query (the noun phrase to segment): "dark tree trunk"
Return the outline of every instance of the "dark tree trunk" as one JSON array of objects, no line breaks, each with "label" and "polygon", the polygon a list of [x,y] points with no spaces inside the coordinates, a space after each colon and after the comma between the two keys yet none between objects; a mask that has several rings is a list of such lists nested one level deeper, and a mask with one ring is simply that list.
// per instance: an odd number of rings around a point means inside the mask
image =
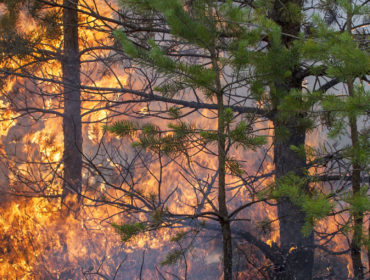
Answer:
[{"label": "dark tree trunk", "polygon": [[80,108],[81,108],[80,87],[80,63],[78,37],[78,19],[77,6],[78,0],[63,0],[64,7],[63,12],[64,42],[64,53],[62,61],[63,80],[64,88],[63,96],[64,98],[64,115],[63,122],[64,144],[63,162],[64,166],[64,171],[63,200],[66,201],[67,194],[77,194],[78,197],[81,192],[82,186],[82,130]]},{"label": "dark tree trunk", "polygon": [[[362,261],[361,252],[361,241],[363,233],[363,224],[364,214],[361,210],[353,214],[354,226],[354,230],[352,240],[350,245],[352,262],[355,278],[360,280],[364,278],[364,269]],[[355,156],[353,156],[352,171],[352,188],[354,196],[359,195],[361,186],[361,167],[357,160]],[[356,116],[349,116],[350,128],[351,140],[353,148],[359,146],[359,137],[358,133],[357,120]],[[353,79],[349,79],[348,84],[348,91],[350,97],[354,97]]]},{"label": "dark tree trunk", "polygon": [[[314,242],[313,233],[306,237],[302,234],[302,228],[305,222],[305,215],[300,207],[292,203],[289,198],[283,198],[278,201],[278,215],[280,227],[280,237],[282,257],[282,263],[277,265],[275,279],[283,279],[287,280],[292,279],[312,279],[312,273],[314,261],[314,252],[313,248]],[[293,120],[288,124],[281,124],[278,120],[274,120],[275,131],[283,126],[289,129],[290,134],[288,138],[284,140],[277,140],[274,144],[274,160],[276,171],[276,181],[291,172],[298,176],[304,176],[303,171],[306,165],[305,158],[290,149],[290,145],[299,146],[304,145],[305,141],[305,131],[298,128]],[[304,186],[303,192],[307,192],[308,186]]]},{"label": "dark tree trunk", "polygon": [[[229,219],[228,214],[226,194],[226,143],[225,128],[224,107],[223,94],[221,90],[221,83],[218,77],[216,80],[217,97],[218,109],[218,152],[219,186],[218,193],[219,215],[221,216],[220,223],[222,232],[223,246],[223,260],[224,280],[232,280],[232,276],[233,274],[232,270],[233,262],[232,243],[231,228]],[[213,59],[212,62],[213,68],[217,74],[220,72],[219,68],[215,59]],[[211,55],[215,58],[215,53]]]},{"label": "dark tree trunk", "polygon": [[[354,272],[355,278],[360,280],[364,279],[364,269],[362,261],[361,252],[361,241],[363,233],[363,223],[364,215],[363,211],[358,211],[353,214],[354,226],[354,230],[352,240],[350,246],[352,263]],[[354,196],[359,195],[361,186],[361,167],[354,153],[352,157],[352,190]],[[359,143],[359,136],[357,124],[357,117],[354,115],[349,115],[350,131],[352,146],[354,148],[358,147]],[[346,31],[352,36],[352,18],[353,16],[351,12],[347,11]],[[354,97],[354,81],[353,77],[349,77],[347,83],[349,96],[352,98]],[[352,5],[352,1],[349,1],[351,5]]]},{"label": "dark tree trunk", "polygon": [[[282,257],[282,263],[276,265],[276,270],[274,274],[274,279],[295,280],[312,279],[312,275],[314,262],[314,238],[313,233],[306,237],[302,234],[302,228],[305,222],[305,214],[299,206],[293,204],[289,198],[285,197],[278,201],[278,214],[280,229],[280,237]],[[277,181],[289,173],[293,173],[297,176],[303,177],[306,164],[306,158],[291,150],[291,145],[297,146],[301,146],[305,144],[306,129],[299,125],[300,118],[305,118],[304,114],[297,116],[292,115],[291,120],[283,122],[279,119],[278,106],[281,100],[293,89],[301,90],[302,79],[299,74],[299,69],[291,69],[293,74],[290,80],[275,85],[277,91],[277,95],[274,99],[275,114],[272,119],[276,136],[282,128],[289,130],[289,135],[281,139],[275,136],[274,151],[274,159]],[[287,7],[291,5],[295,5],[299,8],[303,9],[303,0],[276,0],[274,4],[273,8],[270,14],[271,18],[281,27],[283,33],[294,35],[292,36],[283,36],[282,41],[286,48],[290,48],[294,40],[294,36],[298,35],[301,28],[301,24],[296,16],[290,17],[287,11]],[[302,192],[308,192],[308,185],[303,186]]]},{"label": "dark tree trunk", "polygon": [[233,260],[232,246],[231,229],[229,220],[226,222],[222,222],[221,224],[223,243],[223,253],[224,273],[224,280],[232,280],[232,258]]}]

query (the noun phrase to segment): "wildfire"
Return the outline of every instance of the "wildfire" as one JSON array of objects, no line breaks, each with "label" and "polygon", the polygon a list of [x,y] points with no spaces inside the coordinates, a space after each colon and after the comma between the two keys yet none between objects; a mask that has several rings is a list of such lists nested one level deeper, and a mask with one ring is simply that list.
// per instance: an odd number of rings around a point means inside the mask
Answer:
[{"label": "wildfire", "polygon": [[[0,204],[0,278],[9,279],[92,279],[100,273],[111,278],[125,265],[125,274],[134,279],[138,271],[144,267],[144,253],[151,255],[150,267],[143,270],[150,276],[168,252],[177,248],[173,240],[177,233],[190,228],[179,220],[174,229],[160,228],[167,212],[177,216],[195,214],[200,203],[204,212],[213,210],[212,202],[216,200],[215,181],[211,174],[217,174],[216,146],[211,147],[209,151],[201,151],[195,146],[189,147],[189,153],[196,165],[185,158],[174,156],[170,160],[161,158],[154,160],[145,151],[134,155],[142,160],[139,164],[133,163],[130,144],[105,135],[102,124],[117,120],[115,102],[130,99],[129,95],[109,91],[108,88],[119,88],[129,84],[133,88],[137,87],[142,81],[132,81],[133,71],[115,63],[108,71],[99,58],[111,58],[111,50],[103,48],[112,44],[112,38],[106,34],[116,27],[86,14],[97,9],[88,1],[81,1],[79,8],[87,13],[80,16],[81,27],[79,31],[80,44],[86,51],[81,56],[82,72],[90,74],[80,78],[85,89],[82,93],[82,105],[84,149],[84,160],[91,165],[83,170],[84,188],[78,213],[66,211],[61,200],[63,181],[62,167],[63,145],[61,95],[61,65],[57,58],[39,68],[35,67],[34,74],[42,80],[31,86],[33,92],[48,92],[48,98],[36,97],[31,101],[48,113],[38,112],[31,114],[34,122],[30,126],[17,110],[4,100],[0,99],[0,154],[8,154],[2,143],[10,134],[11,128],[20,130],[25,122],[23,138],[13,140],[13,145],[25,163],[18,162],[15,156],[9,164],[7,174],[9,189],[25,191],[20,185],[28,180],[34,194],[26,198],[7,197],[10,201]],[[249,174],[256,174],[262,178],[268,173],[267,179],[261,179],[254,190],[238,187],[245,183],[235,175],[227,174],[231,208],[256,199],[258,193],[269,187],[274,182],[273,148],[266,151],[266,161],[259,152],[232,150],[230,159],[247,159],[240,167],[242,176],[250,181]],[[249,229],[254,223],[258,225],[254,233],[263,236],[262,240],[271,247],[280,243],[279,224],[275,205],[259,204],[251,207],[236,218],[247,221],[242,225]],[[128,242],[124,243],[111,224],[136,221],[118,206],[114,206],[116,202],[124,203],[135,208],[137,203],[149,204],[151,208],[138,215],[137,219],[157,223],[158,227],[148,232],[141,232]],[[218,245],[211,242],[205,245],[191,247],[189,255],[194,258],[187,263],[190,269],[197,269],[202,273],[203,265],[212,266],[218,272],[221,255]],[[19,28],[20,32],[31,34],[35,38],[44,32],[40,26],[22,11]],[[214,111],[205,109],[199,112],[206,117],[198,120],[192,116],[186,119],[209,131],[217,129]],[[99,14],[100,18],[113,16],[118,7],[115,1],[110,8],[106,0],[99,0],[94,3],[100,7]],[[317,230],[324,233],[338,232],[338,224],[332,216],[317,224]],[[28,80],[20,79],[8,81],[3,92],[12,92],[15,86],[25,86],[20,92],[27,97],[31,96],[26,87]],[[269,140],[268,147],[272,147],[272,123],[257,123],[253,129],[266,135]],[[45,50],[58,52],[62,43],[61,37],[41,42]],[[347,249],[344,235],[336,235],[331,241],[333,252]],[[135,108],[138,118],[151,114],[148,106],[138,103]],[[7,66],[16,68],[29,62],[28,58],[9,62]],[[308,142],[311,147],[320,146],[315,135],[310,137]],[[346,254],[348,278],[353,277],[350,259]],[[111,144],[113,157],[108,157],[107,143]],[[103,170],[100,177],[93,173],[94,167]],[[138,202],[132,202],[132,192],[142,199]],[[322,170],[313,168],[308,171],[312,176]],[[164,209],[156,208],[164,199],[167,203]],[[208,193],[207,200],[202,201],[200,194]],[[123,164],[131,160],[133,164],[125,169]],[[104,181],[105,171],[113,181]],[[92,90],[94,86],[106,89],[99,92]],[[130,178],[133,169],[138,174],[137,178]],[[165,136],[174,136],[175,132],[169,131]],[[294,253],[297,247],[289,248],[289,253]],[[167,128],[168,122],[164,121],[160,125]],[[327,241],[323,238],[320,242],[321,246]],[[314,154],[307,159],[314,160]],[[137,252],[144,252],[141,258]],[[111,204],[103,204],[109,200]]]},{"label": "wildfire", "polygon": [[17,119],[18,114],[9,109],[4,102],[5,101],[0,100],[1,119],[0,126],[0,135],[3,136],[7,135],[9,131],[9,129],[15,125],[17,121],[16,119]]}]

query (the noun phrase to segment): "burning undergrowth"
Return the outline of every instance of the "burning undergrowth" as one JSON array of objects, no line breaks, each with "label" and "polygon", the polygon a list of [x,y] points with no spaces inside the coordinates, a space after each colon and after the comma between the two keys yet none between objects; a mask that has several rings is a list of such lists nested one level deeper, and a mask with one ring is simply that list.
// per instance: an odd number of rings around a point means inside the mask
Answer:
[{"label": "burning undergrowth", "polygon": [[[180,276],[190,272],[195,273],[204,279],[213,279],[217,277],[220,258],[217,242],[210,241],[214,249],[206,251],[197,234],[191,231],[179,230],[177,234],[164,230],[159,230],[154,233],[143,233],[123,242],[119,235],[111,224],[112,218],[102,222],[102,217],[116,216],[113,220],[121,223],[123,218],[113,212],[107,207],[93,208],[85,207],[79,210],[79,218],[72,214],[63,214],[60,208],[60,202],[41,198],[32,198],[25,200],[20,200],[5,204],[1,210],[0,224],[2,229],[0,240],[1,245],[0,260],[0,275],[5,279],[100,279],[104,276],[108,279],[139,279],[140,274],[145,279],[153,279],[154,275],[160,279],[160,273],[171,279],[171,275]],[[204,271],[205,264],[208,272]],[[207,237],[214,241],[214,237]]]}]

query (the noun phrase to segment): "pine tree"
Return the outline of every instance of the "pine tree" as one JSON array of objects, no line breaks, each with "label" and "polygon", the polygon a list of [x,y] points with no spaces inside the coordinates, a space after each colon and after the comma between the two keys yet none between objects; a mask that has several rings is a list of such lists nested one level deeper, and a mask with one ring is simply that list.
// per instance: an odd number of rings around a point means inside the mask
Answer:
[{"label": "pine tree", "polygon": [[68,193],[73,193],[80,196],[82,189],[82,131],[81,108],[81,88],[79,43],[78,28],[78,0],[63,0],[63,35],[64,49],[62,61],[63,78],[64,92],[63,90],[64,104],[63,124],[64,142],[63,162],[64,168],[64,181],[62,198],[65,199]]},{"label": "pine tree", "polygon": [[325,110],[329,111],[334,122],[330,124],[330,137],[337,138],[349,134],[351,144],[342,151],[343,157],[349,161],[352,167],[351,174],[352,194],[346,199],[350,206],[349,208],[353,221],[352,232],[353,234],[350,246],[352,262],[354,273],[356,279],[365,279],[364,265],[361,254],[361,247],[368,242],[363,233],[363,226],[365,214],[369,212],[370,202],[368,194],[368,186],[362,185],[361,172],[368,171],[369,163],[369,134],[368,127],[359,128],[359,123],[360,119],[364,119],[369,110],[369,92],[365,87],[362,80],[370,70],[370,62],[368,54],[361,47],[361,40],[356,39],[352,31],[356,18],[366,13],[366,8],[351,1],[343,1],[338,3],[338,7],[346,17],[345,30],[340,32],[326,28],[322,28],[320,36],[322,39],[321,46],[316,46],[316,50],[309,48],[308,52],[315,54],[324,47],[328,52],[322,53],[320,59],[324,60],[327,66],[326,75],[343,83],[345,87],[346,95],[340,94],[328,95],[323,98],[323,106]]},{"label": "pine tree", "polygon": [[[78,44],[78,26],[77,7],[78,1],[65,0],[63,4],[63,20],[58,14],[58,10],[47,11],[52,3],[35,1],[3,1],[7,9],[7,13],[1,17],[3,31],[2,37],[3,57],[3,72],[7,77],[18,76],[37,81],[43,79],[32,73],[38,70],[43,62],[51,61],[56,64],[62,63],[62,81],[48,77],[44,78],[52,83],[64,85],[64,103],[63,124],[64,144],[63,167],[63,200],[68,193],[81,193],[82,185],[82,140],[80,88],[80,57]],[[13,105],[16,111],[35,113],[39,112],[60,115],[57,109],[53,110],[46,110],[38,104],[18,104],[16,100]],[[18,25],[26,23],[20,22],[20,13],[25,14],[37,24],[39,34],[35,36],[33,30],[21,32],[17,30]],[[47,44],[55,44],[58,40],[62,40],[64,47],[63,54],[47,49]],[[16,63],[11,62],[15,59]]]},{"label": "pine tree", "polygon": [[[320,195],[312,186],[306,158],[306,135],[315,125],[312,115],[312,108],[322,97],[327,90],[340,82],[332,72],[334,68],[327,68],[320,63],[327,64],[325,57],[332,57],[327,45],[319,45],[314,51],[312,44],[326,40],[328,34],[312,32],[316,22],[305,22],[304,1],[270,1],[262,3],[258,1],[244,5],[230,0],[223,4],[213,1],[193,1],[184,9],[179,1],[144,1],[130,2],[122,1],[125,8],[131,8],[138,18],[146,19],[149,15],[158,15],[158,19],[164,18],[165,23],[158,33],[170,33],[174,38],[201,49],[198,53],[208,68],[195,72],[191,71],[194,66],[176,62],[171,55],[171,49],[160,45],[161,41],[154,36],[152,40],[135,35],[135,29],[131,29],[126,21],[123,26],[127,33],[116,32],[115,36],[122,45],[124,52],[147,67],[151,67],[157,71],[171,77],[172,82],[154,90],[163,94],[166,98],[162,98],[152,93],[152,100],[180,103],[172,98],[179,92],[191,85],[217,99],[218,123],[217,135],[206,132],[200,133],[211,142],[217,140],[218,144],[219,182],[219,212],[225,217],[229,211],[225,200],[224,187],[225,145],[225,141],[233,135],[225,119],[230,109],[232,114],[244,110],[233,105],[225,110],[223,89],[227,87],[222,79],[218,79],[223,70],[230,66],[230,74],[241,79],[249,85],[256,104],[263,104],[263,109],[256,107],[246,109],[272,121],[274,125],[274,158],[276,179],[274,187],[268,191],[264,199],[277,199],[281,243],[278,256],[270,253],[268,249],[258,246],[274,263],[273,279],[309,279],[313,277],[314,252],[315,248],[313,230],[316,220],[326,217],[334,208],[330,199],[333,194]],[[227,244],[231,235],[228,223],[223,229],[224,251],[224,275],[228,280],[231,276],[231,245]],[[304,79],[309,76],[330,77],[331,81],[311,92],[304,87]],[[128,127],[118,123],[109,129],[119,135],[127,135]],[[191,103],[181,102],[184,106],[199,108],[205,107],[217,109],[198,101],[198,106]],[[365,64],[357,74],[367,74],[369,65]],[[308,65],[315,53],[319,63]],[[326,4],[332,8],[330,3],[318,4],[317,9],[326,8]],[[146,144],[142,147],[149,147],[151,140],[145,135]],[[248,235],[254,244],[260,244],[256,239]],[[149,22],[148,30],[156,30]],[[342,36],[340,31],[335,34],[338,39]],[[363,55],[355,58],[364,62]],[[343,58],[350,56],[347,49]],[[326,23],[317,26],[320,31]],[[224,221],[219,217],[222,228]],[[222,53],[222,58],[216,55]],[[211,10],[207,15],[207,8]],[[166,146],[170,150],[174,149]]]},{"label": "pine tree", "polygon": [[[173,130],[174,136],[155,137],[162,134],[158,128],[149,130],[126,122],[117,123],[107,129],[116,134],[122,136],[127,135],[134,131],[142,130],[138,145],[144,148],[156,149],[170,154],[184,151],[186,157],[190,157],[185,139],[191,137],[200,138],[204,147],[216,145],[218,168],[217,206],[212,212],[220,225],[222,234],[223,246],[224,279],[232,279],[233,271],[232,256],[233,256],[230,212],[227,201],[227,168],[232,162],[228,151],[234,146],[239,146],[248,149],[253,149],[265,143],[263,137],[253,135],[250,124],[244,121],[237,121],[236,115],[232,108],[225,103],[229,84],[222,78],[223,68],[227,65],[231,66],[234,61],[221,55],[220,37],[223,32],[229,32],[229,30],[220,26],[220,21],[214,17],[214,13],[218,12],[216,4],[211,1],[199,1],[190,7],[191,13],[185,10],[179,1],[147,1],[137,3],[142,12],[149,11],[154,11],[163,15],[171,30],[171,34],[175,39],[185,40],[188,44],[196,47],[198,52],[203,55],[205,59],[198,62],[208,64],[208,67],[181,61],[175,61],[163,51],[162,47],[156,44],[155,37],[147,41],[150,50],[135,46],[133,42],[129,40],[123,32],[118,31],[114,34],[121,44],[125,52],[143,65],[155,68],[158,72],[168,75],[173,80],[155,89],[165,96],[177,95],[177,90],[193,89],[204,93],[203,99],[215,100],[212,107],[216,112],[217,126],[216,131],[204,131],[200,128],[193,127],[179,119],[176,124],[170,124],[169,128]],[[224,4],[221,11],[223,16],[230,17],[233,13],[237,13],[240,18],[245,11],[238,11],[228,4]],[[178,112],[172,108],[169,113],[178,118]],[[236,41],[227,42],[227,48],[231,47]],[[198,217],[207,217],[205,213]],[[237,166],[238,162],[233,161]]]}]

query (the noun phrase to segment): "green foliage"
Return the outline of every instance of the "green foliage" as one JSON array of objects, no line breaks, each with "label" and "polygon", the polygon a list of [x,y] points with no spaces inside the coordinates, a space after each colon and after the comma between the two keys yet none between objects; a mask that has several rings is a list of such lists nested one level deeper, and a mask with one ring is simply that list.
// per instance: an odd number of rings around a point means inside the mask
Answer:
[{"label": "green foliage", "polygon": [[251,85],[251,92],[253,96],[256,100],[257,101],[261,101],[264,93],[265,91],[265,87],[264,83],[260,80],[257,79],[253,81]]},{"label": "green foliage", "polygon": [[104,130],[109,132],[117,136],[123,137],[124,136],[133,136],[139,129],[139,125],[133,121],[123,120],[124,121],[119,121],[112,123],[114,124],[110,126],[106,125],[103,128]]},{"label": "green foliage", "polygon": [[165,74],[177,74],[184,82],[184,84],[174,83],[155,88],[166,96],[174,95],[179,90],[185,88],[185,84],[189,83],[205,89],[212,87],[215,77],[215,72],[211,69],[209,69],[200,65],[183,63],[184,62],[175,62],[163,52],[163,50],[151,39],[147,41],[151,49],[148,51],[136,45],[120,30],[116,30],[114,33],[115,38],[121,45],[124,51],[131,57],[137,60],[144,65],[155,68],[156,70]]},{"label": "green foliage", "polygon": [[302,202],[301,206],[306,215],[305,219],[306,221],[302,229],[303,234],[307,236],[312,232],[312,229],[314,225],[315,221],[325,218],[330,213],[334,206],[333,203],[328,200],[326,196],[322,195],[318,195],[315,197],[305,196]]},{"label": "green foliage", "polygon": [[[0,0],[1,7],[0,24],[0,60],[7,63],[2,63],[2,69],[6,72],[14,73],[25,66],[27,67],[23,70],[33,73],[35,67],[42,67],[40,63],[48,61],[47,57],[47,53],[44,48],[48,49],[47,45],[50,44],[50,40],[60,39],[62,34],[61,25],[61,12],[49,11],[47,5],[34,0],[25,1],[23,0]],[[20,22],[29,20],[33,21],[32,28],[19,28],[23,25],[26,27],[25,22]],[[54,41],[52,44],[57,45]]]},{"label": "green foliage", "polygon": [[112,223],[112,226],[116,231],[120,235],[123,242],[127,242],[134,237],[141,233],[145,231],[147,227],[145,223],[138,222],[136,223],[128,223],[120,225],[115,223]]},{"label": "green foliage", "polygon": [[210,44],[211,38],[211,34],[209,31],[208,27],[210,23],[206,14],[206,5],[200,1],[194,1],[192,8],[192,16],[185,10],[182,1],[174,0],[165,1],[159,0],[138,0],[134,1],[131,1],[131,5],[135,6],[143,10],[153,10],[163,15],[171,29],[171,33],[176,36],[186,40],[189,42],[206,47]]},{"label": "green foliage", "polygon": [[[133,147],[139,147],[145,149],[150,149],[155,152],[162,151],[167,154],[172,154],[186,151],[186,143],[185,139],[195,132],[192,126],[180,121],[177,123],[171,123],[167,126],[173,131],[170,133],[162,133],[159,127],[151,123],[147,123],[140,126],[138,123],[124,120],[116,122],[112,125],[103,126],[105,130],[120,137],[137,136],[138,140],[132,143]],[[176,117],[180,113],[175,110],[177,109],[172,109],[173,116]]]},{"label": "green foliage", "polygon": [[121,45],[124,51],[130,56],[134,58],[140,57],[139,56],[139,47],[135,46],[134,43],[129,40],[123,31],[119,30],[115,30],[114,32],[113,30],[113,34],[116,39]]},{"label": "green foliage", "polygon": [[[136,3],[141,2],[146,2],[146,8],[153,9],[162,14],[165,18],[168,25],[170,26],[172,34],[181,38],[187,40],[191,43],[207,48],[211,40],[210,34],[214,34],[214,32],[210,32],[208,25],[204,25],[205,21],[209,24],[204,5],[194,5],[192,11],[194,16],[190,16],[188,12],[184,10],[182,2],[174,0],[165,2],[157,0],[151,1],[135,1]],[[215,73],[211,70],[198,65],[191,65],[184,63],[175,63],[171,58],[167,57],[163,51],[152,39],[147,42],[150,47],[149,51],[143,50],[133,44],[122,31],[115,31],[114,34],[116,38],[121,44],[124,50],[128,55],[141,61],[155,68],[159,71],[170,74],[176,72],[191,82],[196,84],[201,87],[208,87],[213,81],[215,77]],[[160,90],[168,93],[173,87],[161,88]]]},{"label": "green foliage", "polygon": [[216,75],[216,74],[212,69],[208,69],[202,66],[198,65],[190,65],[183,63],[178,65],[178,68],[181,73],[186,77],[184,81],[197,86],[200,87],[207,89],[211,88],[214,82]]},{"label": "green foliage", "polygon": [[160,149],[166,154],[169,155],[173,155],[186,152],[187,148],[186,147],[185,137],[181,138],[176,136],[177,135],[168,135],[162,138]]},{"label": "green foliage", "polygon": [[[281,26],[269,18],[275,1],[253,1],[254,8],[241,8],[232,1],[228,0],[218,6],[212,1],[192,1],[191,7],[184,8],[183,1],[177,0],[164,1],[158,0],[136,0],[131,3],[144,11],[156,13],[164,18],[174,40],[178,39],[186,46],[208,56],[220,51],[221,58],[217,57],[215,69],[208,58],[200,59],[204,64],[189,64],[185,61],[168,56],[169,51],[153,39],[146,41],[148,49],[140,49],[124,35],[117,33],[116,38],[122,45],[125,52],[141,63],[165,74],[168,82],[154,89],[167,97],[174,97],[178,92],[188,89],[200,90],[213,101],[216,93],[225,94],[215,89],[219,77],[218,68],[227,69],[231,68],[236,81],[244,81],[251,90],[252,97],[269,112],[268,118],[273,119],[276,125],[274,143],[286,140],[292,131],[305,133],[315,126],[311,112],[321,100],[324,110],[330,111],[332,122],[332,137],[345,132],[343,120],[349,116],[357,116],[369,111],[370,99],[364,89],[356,88],[356,96],[342,99],[335,96],[324,96],[325,93],[303,88],[301,77],[310,74],[337,78],[342,81],[366,74],[369,70],[369,58],[367,53],[359,48],[358,44],[348,33],[331,30],[326,23],[317,16],[314,16],[314,27],[311,34],[295,34],[287,40],[287,34],[283,34]],[[178,122],[169,125],[171,132],[161,133],[158,128],[144,129],[138,134],[137,146],[171,154],[183,152],[192,136],[199,135],[203,145],[212,144],[225,138],[235,148],[254,149],[266,144],[266,137],[254,135],[253,126],[239,119],[230,106],[218,114],[224,131],[199,130],[179,120],[180,114],[178,107],[170,107],[167,113]],[[290,173],[278,180],[274,186],[258,196],[279,200],[288,199],[305,213],[306,222],[302,230],[306,235],[310,234],[317,220],[325,218],[334,207],[329,197],[309,190],[307,176]],[[282,8],[279,20],[299,24],[303,19],[303,12],[301,6],[289,1]],[[369,157],[366,150],[369,146],[364,136],[360,145],[347,150],[350,157],[357,162],[365,163],[365,159]],[[230,173],[240,177],[244,172],[239,161],[231,157],[226,159],[226,165]],[[315,156],[315,151],[304,145],[298,147],[291,145],[291,149],[303,158]],[[348,2],[340,1],[340,7],[353,15],[360,12],[355,6],[348,6]],[[174,263],[181,256],[182,251],[175,251],[167,257],[165,263]],[[269,45],[262,51],[255,51],[262,41]],[[126,129],[126,135],[137,127]],[[355,202],[354,205],[363,205],[363,202]],[[226,39],[219,40],[220,33]],[[302,73],[306,67],[310,70]],[[158,222],[163,221],[160,215]]]},{"label": "green foliage", "polygon": [[252,129],[253,128],[249,127],[245,121],[241,121],[236,125],[235,129],[230,132],[230,139],[237,145],[235,146],[240,146],[244,148],[245,149],[250,149],[255,150],[256,148],[266,144],[267,143],[266,138],[267,137],[261,136],[257,136],[253,135],[250,133]]},{"label": "green foliage", "polygon": [[328,137],[332,139],[339,137],[344,131],[345,127],[345,122],[342,121],[344,120],[338,117],[336,119],[335,116],[339,115],[332,112],[331,112],[331,116],[333,117],[334,121],[331,122],[329,128]]},{"label": "green foliage", "polygon": [[171,107],[170,107],[168,111],[169,111],[169,114],[172,118],[177,119],[180,117],[181,111],[180,113],[180,108],[179,108],[175,106]]},{"label": "green foliage", "polygon": [[347,152],[348,153],[344,152],[344,155],[350,158],[352,162],[352,163],[356,163],[360,165],[364,170],[368,168],[369,168],[370,160],[370,143],[369,132],[365,130],[365,133],[361,135],[360,136],[356,145],[352,145],[352,146],[348,148]]},{"label": "green foliage", "polygon": [[174,249],[168,254],[167,254],[165,258],[161,263],[162,266],[169,265],[171,265],[175,264],[182,258],[183,254],[182,250],[178,249]]},{"label": "green foliage", "polygon": [[202,141],[207,144],[207,143],[211,143],[212,142],[217,141],[218,137],[218,134],[216,132],[212,131],[200,131],[200,137],[202,137]]},{"label": "green foliage", "polygon": [[179,123],[171,123],[167,126],[172,129],[176,138],[181,139],[182,139],[192,133],[193,133],[193,129],[191,125],[181,121],[177,122]]},{"label": "green foliage", "polygon": [[289,22],[296,23],[298,24],[302,21],[303,17],[302,9],[301,9],[300,5],[297,4],[292,2],[288,2],[285,9],[285,14],[283,12],[283,16],[285,15],[285,16]]},{"label": "green foliage", "polygon": [[291,144],[290,149],[293,151],[298,154],[300,154],[298,155],[302,158],[306,158],[306,152],[305,145],[301,145],[297,147],[297,146],[292,145]]},{"label": "green foliage", "polygon": [[253,2],[257,10],[261,14],[263,14],[269,11],[273,8],[274,0],[257,0]]},{"label": "green foliage", "polygon": [[280,127],[275,130],[276,134],[277,140],[284,140],[290,135],[288,127],[290,127],[293,122],[296,129],[306,132],[312,130],[315,126],[314,120],[308,114],[311,110],[314,105],[320,100],[321,100],[322,94],[318,92],[306,92],[301,89],[296,88],[292,88],[289,92],[280,90],[281,89],[276,90],[274,96],[274,100],[277,100],[276,104],[278,113],[277,112],[277,117],[280,123]]},{"label": "green foliage", "polygon": [[327,196],[320,194],[310,194],[304,191],[305,187],[308,183],[307,179],[296,175],[293,173],[289,173],[276,182],[276,187],[271,193],[271,197],[278,200],[278,199],[287,198],[295,205],[299,207],[304,211],[305,215],[305,223],[302,229],[302,233],[307,236],[311,233],[315,222],[326,217],[330,212],[334,206]]},{"label": "green foliage", "polygon": [[142,125],[142,131],[144,135],[153,135],[158,134],[159,130],[159,128],[155,125],[151,123],[147,123]]},{"label": "green foliage", "polygon": [[147,53],[147,61],[157,69],[162,72],[168,74],[170,74],[174,72],[176,68],[176,64],[172,59],[165,55],[161,48],[155,44],[154,40],[151,39],[147,41],[151,48]]},{"label": "green foliage", "polygon": [[229,108],[225,108],[223,113],[221,117],[222,117],[225,123],[225,125],[226,125],[230,124],[233,120],[234,116],[232,109],[228,107]]},{"label": "green foliage", "polygon": [[284,126],[280,126],[280,127],[275,128],[274,133],[275,131],[275,141],[277,142],[281,142],[288,138],[290,136],[290,132],[288,128],[289,127]]},{"label": "green foliage", "polygon": [[[361,84],[355,84],[354,89],[353,96],[344,96],[328,95],[323,98],[322,105],[324,109],[330,112],[332,120],[328,125],[330,130],[328,134],[329,138],[335,138],[343,136],[347,134],[347,128],[346,124],[349,118],[356,118],[360,116],[365,115],[370,111],[370,92]],[[369,134],[367,130],[360,134],[360,135],[357,143],[345,148],[342,153],[345,157],[350,159],[353,163],[357,163],[365,168],[369,164],[370,152],[370,147]]]},{"label": "green foliage", "polygon": [[220,13],[224,18],[228,25],[224,28],[227,30],[233,30],[237,27],[239,29],[242,23],[247,22],[250,18],[250,8],[246,7],[242,7],[233,5],[233,1],[229,0],[226,1],[220,6],[219,11]]},{"label": "green foliage", "polygon": [[241,176],[244,172],[244,171],[241,167],[239,162],[237,160],[233,159],[227,159],[226,164],[227,168],[229,169],[230,173],[237,176]]},{"label": "green foliage", "polygon": [[338,119],[338,121],[343,122],[343,118],[348,117],[355,117],[361,115],[363,115],[370,110],[370,91],[365,89],[364,85],[360,84],[356,84],[354,88],[354,96],[347,96],[327,95],[323,97],[322,105],[324,109],[329,111],[335,113]]},{"label": "green foliage", "polygon": [[[298,116],[301,112],[307,112],[307,108],[310,108],[318,98],[317,94],[312,94],[304,93],[297,87],[288,86],[295,77],[292,77],[294,69],[298,67],[302,58],[301,46],[298,39],[288,47],[282,43],[282,36],[280,27],[273,24],[268,24],[269,28],[268,34],[269,38],[270,46],[266,52],[255,53],[248,58],[250,64],[254,66],[255,77],[250,88],[254,98],[258,101],[265,101],[271,109],[277,107],[279,114],[279,118],[288,119]],[[311,127],[311,124],[304,125]]]},{"label": "green foliage", "polygon": [[307,183],[307,179],[298,176],[293,173],[290,173],[279,179],[280,180],[276,182],[276,187],[271,193],[273,198],[278,199],[285,198],[289,198],[292,203],[298,206],[303,204],[302,203],[302,199],[303,199],[305,195],[302,190],[304,189],[304,187]]},{"label": "green foliage", "polygon": [[179,81],[172,81],[174,82],[167,83],[163,85],[155,87],[154,90],[159,91],[163,96],[171,98],[175,96],[178,92],[186,88],[187,87],[186,84],[178,82]]},{"label": "green foliage", "polygon": [[171,239],[171,242],[179,242],[185,238],[189,232],[187,231],[179,231],[181,232],[177,232]]},{"label": "green foliage", "polygon": [[366,213],[370,211],[370,198],[368,194],[368,187],[366,186],[362,186],[360,190],[354,194],[349,195],[345,200],[346,201],[350,204],[350,211],[352,215],[357,215],[362,213]]},{"label": "green foliage", "polygon": [[304,92],[300,89],[291,89],[289,93],[284,96],[280,101],[280,103],[278,106],[280,119],[284,120],[288,120],[293,117],[296,117],[309,111],[313,105],[317,103],[321,98],[321,94],[318,92],[308,93]]},{"label": "green foliage", "polygon": [[349,33],[345,32],[338,32],[329,29],[322,19],[316,17],[316,27],[317,32],[315,35],[321,39],[319,40],[315,40],[311,39],[306,41],[302,48],[303,55],[310,59],[322,61],[326,67],[326,72],[328,76],[345,81],[349,77],[360,77],[368,72],[370,68],[370,58],[366,52],[360,49],[358,45]]}]

